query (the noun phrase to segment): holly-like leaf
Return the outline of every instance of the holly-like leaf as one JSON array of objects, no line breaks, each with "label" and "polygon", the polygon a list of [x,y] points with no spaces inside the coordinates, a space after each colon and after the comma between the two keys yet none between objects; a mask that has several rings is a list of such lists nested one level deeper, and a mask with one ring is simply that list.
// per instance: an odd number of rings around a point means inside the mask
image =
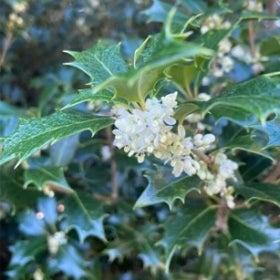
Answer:
[{"label": "holly-like leaf", "polygon": [[44,237],[37,237],[32,239],[26,240],[18,240],[15,244],[10,247],[12,254],[12,258],[9,266],[12,268],[18,266],[22,267],[29,263],[30,261],[35,260],[37,255],[44,251],[46,248],[46,238]]},{"label": "holly-like leaf", "polygon": [[[61,246],[54,258],[52,260],[50,264],[52,269],[58,272],[62,272],[66,275],[75,279],[80,279],[85,276],[86,276],[87,272],[87,268],[89,267],[89,262],[85,261],[85,260],[79,253],[76,248],[69,244],[63,246]],[[96,278],[89,278],[92,279],[98,279]]]},{"label": "holly-like leaf", "polygon": [[250,135],[241,135],[236,137],[235,137],[229,142],[224,145],[224,148],[232,150],[242,150],[251,153],[259,154],[260,155],[268,158],[272,160],[274,160],[273,159],[270,154],[265,151],[262,146],[257,143]]},{"label": "holly-like leaf", "polygon": [[29,169],[25,170],[24,175],[25,182],[24,184],[24,188],[26,188],[30,185],[34,185],[37,189],[42,191],[43,190],[47,191],[49,190],[56,191],[61,193],[70,194],[74,192],[68,184],[64,176],[63,169],[60,167],[39,167],[37,168]]},{"label": "holly-like leaf", "polygon": [[172,257],[175,251],[182,248],[184,249],[193,247],[197,247],[199,252],[201,252],[203,245],[205,241],[208,236],[209,232],[215,225],[216,211],[214,207],[207,207],[203,205],[197,201],[191,201],[194,203],[184,205],[183,209],[178,209],[173,213],[171,213],[169,218],[165,221],[164,226],[165,231],[162,239],[157,243],[164,248],[166,255],[166,261],[165,268],[168,272]]},{"label": "holly-like leaf", "polygon": [[173,181],[165,185],[157,185],[158,183],[151,179],[147,187],[138,199],[135,204],[134,208],[143,207],[163,202],[167,204],[171,210],[177,199],[182,201],[184,203],[186,195],[191,192],[194,191],[200,192],[200,188],[201,182],[199,178],[195,176],[190,177],[183,177]]},{"label": "holly-like leaf", "polygon": [[65,218],[64,222],[67,230],[75,229],[78,235],[81,242],[82,242],[89,236],[94,236],[106,242],[106,239],[103,226],[103,219],[107,216],[103,209],[103,206],[101,202],[96,200],[91,196],[87,195],[83,193],[74,194],[67,197],[63,201],[65,208],[64,214]]},{"label": "holly-like leaf", "polygon": [[120,52],[120,44],[115,44],[111,42],[106,42],[100,41],[89,49],[81,52],[65,51],[67,53],[71,55],[75,60],[65,64],[73,66],[81,70],[85,73],[91,78],[91,82],[93,86],[99,85],[105,81],[118,74],[127,72],[127,65],[122,56]]},{"label": "holly-like leaf", "polygon": [[188,103],[194,104],[200,107],[201,113],[205,114],[210,112],[218,119],[222,117],[232,120],[243,126],[251,126],[257,123],[257,118],[263,125],[271,113],[280,113],[280,84],[279,80],[268,76],[260,76],[258,77],[238,84],[230,87],[219,95],[207,101],[199,102],[187,102],[179,105],[177,110],[182,110],[181,107],[184,107]]},{"label": "holly-like leaf", "polygon": [[3,139],[3,151],[0,156],[0,165],[14,158],[19,158],[19,164],[34,153],[47,145],[67,136],[79,133],[85,130],[90,130],[93,135],[98,131],[110,125],[114,122],[111,118],[102,116],[96,116],[74,112],[69,113],[60,111],[51,115],[38,119],[22,119],[14,133]]},{"label": "holly-like leaf", "polygon": [[206,102],[202,102],[201,104],[204,112],[208,112],[217,105],[224,106],[224,108],[238,108],[251,113],[259,118],[262,123],[265,123],[266,118],[272,113],[280,113],[280,83],[278,80],[271,78],[267,76],[261,76],[245,82],[232,86],[224,91],[223,93],[218,96],[213,98]]},{"label": "holly-like leaf", "polygon": [[[23,186],[22,177],[23,171],[19,169],[15,170],[9,166],[0,166],[0,200],[8,202],[11,206],[13,210],[13,214],[17,209],[28,207],[26,206],[34,206],[37,200],[41,193],[36,190],[25,190],[21,187]],[[28,199],[25,198],[28,196]]]},{"label": "holly-like leaf", "polygon": [[280,208],[280,186],[278,185],[263,183],[253,183],[255,184],[246,183],[245,185],[237,186],[236,189],[237,194],[239,194],[245,198],[247,203],[250,203],[256,201],[265,201],[276,205]]},{"label": "holly-like leaf", "polygon": [[74,106],[84,102],[92,102],[101,101],[110,102],[112,99],[114,95],[114,93],[113,92],[109,90],[105,90],[95,93],[93,88],[87,88],[89,89],[85,89],[79,90],[79,94],[64,107],[63,109],[66,109]]},{"label": "holly-like leaf", "polygon": [[233,241],[231,242],[239,244],[248,250],[256,257],[263,250],[275,250],[280,246],[275,242],[279,240],[280,232],[280,228],[272,228],[269,223],[268,217],[263,216],[259,213],[257,209],[250,208],[252,209],[241,209],[235,210],[230,213],[229,223],[228,223],[230,235]]}]

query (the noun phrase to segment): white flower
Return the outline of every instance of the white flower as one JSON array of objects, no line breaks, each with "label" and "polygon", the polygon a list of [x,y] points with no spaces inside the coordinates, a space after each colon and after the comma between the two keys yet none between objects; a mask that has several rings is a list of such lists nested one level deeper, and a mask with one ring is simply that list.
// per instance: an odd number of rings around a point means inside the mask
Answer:
[{"label": "white flower", "polygon": [[67,241],[65,233],[60,231],[61,232],[55,232],[55,234],[53,235],[48,236],[48,240],[47,238],[49,252],[54,255],[55,254],[56,254],[60,246],[67,243]]}]

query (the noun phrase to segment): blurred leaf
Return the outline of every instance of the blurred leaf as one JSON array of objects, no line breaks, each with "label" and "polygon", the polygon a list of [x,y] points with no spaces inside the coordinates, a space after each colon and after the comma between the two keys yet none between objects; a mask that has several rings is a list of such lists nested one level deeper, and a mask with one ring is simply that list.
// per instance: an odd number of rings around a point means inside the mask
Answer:
[{"label": "blurred leaf", "polygon": [[268,121],[264,124],[254,124],[249,127],[251,127],[259,131],[261,131],[265,133],[268,137],[268,142],[264,145],[263,149],[266,148],[275,147],[279,147],[280,145],[280,118],[275,118],[274,120]]},{"label": "blurred leaf", "polygon": [[244,247],[249,250],[256,258],[260,251],[267,250],[276,250],[277,247],[279,247],[275,241],[279,240],[280,232],[280,228],[273,228],[270,226],[268,218],[260,214],[257,209],[241,209],[235,210],[230,213],[229,223],[228,223],[230,235],[233,241],[232,242],[240,245]]},{"label": "blurred leaf", "polygon": [[24,188],[26,188],[30,185],[35,185],[35,187],[39,190],[50,190],[68,194],[73,192],[73,191],[68,184],[64,176],[63,168],[59,167],[37,167],[39,168],[29,169],[25,170],[24,175],[25,182],[24,184]]},{"label": "blurred leaf", "polygon": [[[13,208],[13,213],[18,209],[27,207],[28,206],[33,206],[41,194],[40,192],[33,190],[24,190],[22,187],[22,170],[19,169],[15,170],[8,166],[0,166],[0,199],[8,202]],[[28,197],[28,199],[25,198]]]},{"label": "blurred leaf", "polygon": [[[58,272],[62,272],[70,277],[74,277],[74,279],[80,279],[85,276],[86,276],[87,272],[87,268],[89,264],[79,253],[76,248],[69,244],[66,245],[62,246],[61,246],[54,258],[51,260],[50,264],[52,269],[57,271]],[[94,277],[89,279],[95,279],[97,280],[97,278]]]},{"label": "blurred leaf", "polygon": [[135,203],[134,208],[138,208],[147,206],[163,202],[167,204],[171,210],[177,199],[182,201],[184,203],[186,195],[191,192],[194,191],[200,192],[200,188],[201,182],[199,178],[195,176],[191,177],[184,177],[173,181],[163,186],[159,186],[157,182],[152,179],[154,178],[149,178],[149,182],[148,186],[141,195]]},{"label": "blurred leaf", "polygon": [[[146,21],[151,22],[159,22],[164,23],[166,20],[170,11],[174,6],[166,2],[159,0],[153,0],[153,2],[151,6],[142,12],[143,14],[147,16],[148,20]],[[176,23],[179,23],[184,24],[184,23],[187,19],[186,14],[185,14],[177,8],[173,21]]]},{"label": "blurred leaf", "polygon": [[[32,237],[37,236],[45,235],[47,233],[46,229],[46,225],[43,215],[42,218],[38,217],[34,211],[30,209],[29,209],[19,215],[19,223],[20,221],[19,227],[20,231],[27,235]],[[45,213],[46,215],[49,213]]]},{"label": "blurred leaf", "polygon": [[276,205],[280,208],[280,186],[278,185],[269,184],[265,183],[246,183],[246,184],[239,186],[235,187],[236,192],[241,195],[246,199],[246,202],[250,203],[256,201],[265,201]]},{"label": "blurred leaf", "polygon": [[73,158],[76,151],[80,142],[79,141],[79,135],[75,134],[59,140],[53,144],[50,148],[50,153],[51,165],[56,166],[65,166],[69,164]]},{"label": "blurred leaf", "polygon": [[113,120],[108,117],[89,115],[75,112],[69,113],[61,112],[57,112],[53,114],[39,119],[22,119],[19,125],[13,134],[3,139],[3,152],[0,158],[0,165],[14,158],[19,158],[18,166],[23,161],[34,153],[47,145],[67,136],[79,133],[85,130],[90,130],[93,135],[98,131],[112,124]]},{"label": "blurred leaf", "polygon": [[13,252],[11,261],[9,265],[10,266],[10,270],[11,272],[14,268],[16,270],[17,265],[18,266],[24,266],[30,262],[35,260],[39,254],[46,250],[46,238],[44,237],[38,237],[28,240],[18,240],[15,244],[10,247],[12,254]]},{"label": "blurred leaf", "polygon": [[5,102],[0,100],[0,116],[2,117],[6,117],[21,116],[24,112],[24,110],[22,109],[17,108],[8,104]]},{"label": "blurred leaf", "polygon": [[179,2],[183,4],[188,10],[194,13],[198,13],[205,12],[207,6],[204,0],[180,0]]},{"label": "blurred leaf", "polygon": [[78,235],[81,242],[83,242],[89,236],[94,236],[106,242],[106,239],[103,226],[103,220],[108,215],[104,212],[102,202],[98,201],[91,196],[84,193],[80,193],[78,194],[70,195],[64,199],[62,203],[64,204],[65,208],[64,214],[65,218],[64,224],[65,224],[67,231],[75,229]]},{"label": "blurred leaf", "polygon": [[209,234],[211,229],[215,226],[216,212],[215,208],[203,205],[197,201],[192,201],[192,203],[188,203],[182,207],[176,209],[176,213],[171,213],[167,220],[164,223],[164,227],[165,231],[162,239],[157,244],[163,246],[166,254],[166,271],[168,271],[173,255],[177,249],[185,248],[197,247],[199,252],[201,252],[204,243]]},{"label": "blurred leaf", "polygon": [[267,56],[278,55],[280,54],[280,36],[276,36],[274,37],[270,37],[263,41],[262,41],[260,49],[260,51],[263,56]]}]

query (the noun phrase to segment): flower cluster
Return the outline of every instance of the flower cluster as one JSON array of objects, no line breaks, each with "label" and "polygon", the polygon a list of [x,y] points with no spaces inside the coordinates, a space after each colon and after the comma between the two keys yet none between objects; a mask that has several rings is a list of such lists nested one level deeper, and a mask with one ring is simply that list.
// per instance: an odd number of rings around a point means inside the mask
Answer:
[{"label": "flower cluster", "polygon": [[231,25],[229,21],[223,21],[222,16],[221,18],[218,14],[214,14],[209,17],[205,19],[201,27],[200,31],[202,34],[206,33],[211,30],[216,29],[225,29],[230,28]]},{"label": "flower cluster", "polygon": [[174,112],[177,106],[176,98],[178,94],[175,92],[158,99],[154,97],[146,99],[145,109],[133,108],[129,110],[117,106],[112,109],[113,113],[116,117],[115,126],[113,133],[115,136],[114,145],[120,149],[123,149],[130,156],[135,155],[139,163],[143,162],[146,155],[153,154],[156,158],[160,159],[166,164],[168,163],[172,168],[173,175],[177,177],[184,173],[191,175],[197,174],[206,184],[205,189],[208,195],[220,194],[229,202],[228,206],[231,207],[233,203],[232,191],[228,190],[226,180],[230,178],[234,178],[234,172],[237,168],[236,164],[228,159],[224,153],[218,153],[212,161],[218,171],[213,172],[208,168],[208,164],[203,157],[211,147],[213,147],[215,141],[215,137],[212,133],[204,134],[199,133],[192,136],[186,136],[186,132],[184,126],[179,124],[177,130],[173,127],[176,123],[174,116]]}]

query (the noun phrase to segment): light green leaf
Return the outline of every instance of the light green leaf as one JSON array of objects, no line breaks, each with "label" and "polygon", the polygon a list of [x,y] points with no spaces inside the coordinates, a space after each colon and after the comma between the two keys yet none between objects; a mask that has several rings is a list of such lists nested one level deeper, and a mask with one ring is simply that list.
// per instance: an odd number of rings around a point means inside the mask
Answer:
[{"label": "light green leaf", "polygon": [[92,196],[82,193],[71,195],[62,200],[65,207],[64,215],[65,217],[65,225],[68,231],[75,228],[81,242],[83,242],[89,236],[94,236],[106,242],[105,232],[103,226],[103,221],[107,214],[103,210],[103,204],[95,199]]},{"label": "light green leaf", "polygon": [[230,235],[233,241],[231,242],[238,244],[249,250],[256,258],[260,251],[267,250],[274,250],[277,248],[277,244],[274,242],[279,239],[280,233],[280,228],[273,228],[270,226],[268,218],[260,214],[257,209],[250,208],[252,209],[241,209],[235,210],[230,213],[229,223],[228,223]]},{"label": "light green leaf", "polygon": [[65,106],[64,105],[63,109],[66,109],[74,106],[84,102],[89,102],[89,101],[93,102],[100,101],[110,102],[112,99],[114,95],[113,91],[105,90],[95,93],[93,88],[87,88],[89,89],[85,89],[79,90],[79,94]]},{"label": "light green leaf", "polygon": [[205,205],[201,205],[198,201],[193,201],[193,204],[188,204],[181,209],[176,209],[176,213],[171,213],[169,218],[165,221],[164,226],[165,231],[162,239],[157,243],[164,248],[166,255],[166,271],[170,270],[169,269],[170,263],[173,255],[176,250],[182,248],[186,249],[188,247],[190,248],[194,246],[197,247],[199,252],[201,252],[204,243],[210,231],[215,225],[216,211],[214,207],[206,207]]},{"label": "light green leaf", "polygon": [[200,192],[200,188],[201,182],[199,178],[195,176],[191,177],[186,177],[180,178],[169,183],[164,185],[159,186],[158,183],[154,180],[149,179],[150,181],[147,187],[135,203],[134,208],[138,208],[156,204],[164,202],[168,205],[171,210],[176,200],[180,200],[184,203],[186,195],[193,191]]},{"label": "light green leaf", "polygon": [[26,188],[30,185],[35,185],[35,187],[39,190],[50,190],[62,193],[69,194],[73,193],[73,191],[68,184],[64,176],[63,168],[59,167],[39,167],[37,168],[29,169],[25,170],[24,175],[25,184],[24,182],[24,188]]},{"label": "light green leaf", "polygon": [[57,112],[53,114],[39,119],[22,119],[17,128],[10,136],[4,138],[3,143],[3,151],[0,157],[0,165],[14,158],[19,158],[18,164],[20,163],[37,151],[49,144],[53,143],[62,138],[71,135],[79,133],[85,130],[90,130],[94,134],[103,128],[110,126],[114,122],[110,117],[98,116],[73,112]]},{"label": "light green leaf", "polygon": [[252,203],[256,201],[263,201],[268,202],[274,204],[279,207],[280,207],[280,186],[266,183],[245,183],[247,184],[235,187],[236,193],[244,197],[245,198],[247,203]]},{"label": "light green leaf", "polygon": [[93,86],[98,85],[107,80],[111,77],[118,74],[122,73],[127,72],[127,65],[121,55],[120,50],[120,44],[116,44],[111,42],[104,42],[100,41],[90,49],[80,52],[68,51],[64,51],[70,55],[76,60],[65,64],[73,66],[81,70],[87,74],[91,78],[91,82]]}]

